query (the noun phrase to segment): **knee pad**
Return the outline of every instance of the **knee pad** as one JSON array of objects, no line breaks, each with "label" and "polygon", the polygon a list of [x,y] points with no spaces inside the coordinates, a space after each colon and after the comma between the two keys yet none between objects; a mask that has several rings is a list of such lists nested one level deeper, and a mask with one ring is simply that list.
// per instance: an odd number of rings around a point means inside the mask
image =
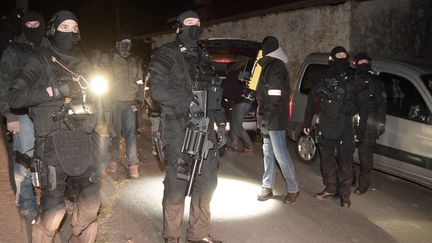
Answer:
[{"label": "knee pad", "polygon": [[63,219],[66,212],[65,204],[64,203],[62,204],[57,204],[57,205],[46,210],[40,213],[36,219],[36,223],[35,224],[39,225],[39,227],[44,229],[45,232],[49,232],[54,231],[58,228],[60,224]]},{"label": "knee pad", "polygon": [[55,207],[43,212],[39,214],[35,221],[35,224],[32,225],[32,243],[40,243],[51,242],[55,235],[56,231],[60,224],[64,216],[65,212],[65,206],[60,204]]},{"label": "knee pad", "polygon": [[32,225],[32,243],[39,243],[52,242],[56,232],[54,229],[53,231],[45,229],[44,227],[37,223],[36,223]]},{"label": "knee pad", "polygon": [[95,242],[98,230],[98,225],[96,222],[92,222],[86,227],[78,232],[75,232],[75,228],[73,231],[74,231],[69,240],[69,243],[75,243],[86,242],[90,243]]}]

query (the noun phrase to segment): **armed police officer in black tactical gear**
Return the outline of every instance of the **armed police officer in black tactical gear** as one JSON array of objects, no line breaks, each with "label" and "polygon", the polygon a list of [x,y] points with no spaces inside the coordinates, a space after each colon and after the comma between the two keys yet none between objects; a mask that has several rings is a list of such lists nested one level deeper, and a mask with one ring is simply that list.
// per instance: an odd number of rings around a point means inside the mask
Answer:
[{"label": "armed police officer in black tactical gear", "polygon": [[[367,118],[367,107],[365,102],[365,98],[357,94],[352,88],[353,74],[348,63],[348,53],[343,47],[339,46],[332,49],[329,59],[330,68],[324,71],[317,79],[309,95],[304,120],[304,133],[309,135],[311,127],[312,119],[315,113],[319,114],[319,121],[317,128],[318,143],[321,161],[321,169],[325,189],[314,196],[318,199],[324,199],[335,195],[339,193],[341,201],[341,206],[348,207],[352,204],[350,200],[353,163],[353,153],[355,149],[355,142],[362,140],[365,128],[365,121]],[[353,125],[353,116],[357,113],[366,118],[360,120],[360,124],[354,132]],[[337,150],[337,161],[335,157],[335,150]]]},{"label": "armed police officer in black tactical gear", "polygon": [[90,65],[79,49],[78,44],[80,37],[77,17],[69,11],[58,11],[50,21],[47,34],[51,41],[51,46],[30,57],[23,70],[14,82],[9,98],[9,104],[11,108],[31,107],[30,112],[34,122],[36,141],[34,156],[38,158],[36,167],[38,168],[42,193],[40,205],[40,212],[32,227],[32,243],[39,243],[52,242],[56,232],[66,212],[65,201],[65,187],[70,186],[76,190],[77,198],[75,202],[71,221],[72,227],[72,234],[69,242],[94,242],[97,234],[97,226],[96,219],[100,203],[98,184],[93,177],[91,135],[96,123],[95,112],[87,82],[83,77],[87,72]]},{"label": "armed police officer in black tactical gear", "polygon": [[0,115],[5,116],[7,123],[7,128],[13,135],[13,149],[16,156],[13,157],[15,185],[17,189],[16,194],[16,202],[21,214],[25,216],[31,221],[36,217],[37,213],[36,199],[33,190],[31,171],[27,169],[28,165],[21,165],[22,161],[16,159],[19,158],[18,152],[29,156],[33,156],[34,134],[33,122],[28,115],[28,108],[16,109],[10,109],[7,100],[2,99],[9,93],[9,87],[12,85],[15,78],[23,69],[30,55],[37,52],[39,49],[46,48],[49,44],[48,39],[44,37],[45,33],[45,21],[42,15],[38,13],[29,11],[22,17],[22,29],[23,33],[18,36],[7,46],[2,55],[0,61],[0,100]]},{"label": "armed police officer in black tactical gear", "polygon": [[176,29],[177,37],[175,41],[165,44],[155,52],[149,67],[150,91],[152,98],[161,105],[161,135],[162,149],[166,172],[164,183],[163,212],[164,223],[163,236],[166,242],[179,242],[181,234],[181,226],[184,211],[185,195],[191,195],[191,200],[187,236],[188,242],[222,242],[210,237],[211,226],[210,221],[210,204],[217,182],[217,172],[219,157],[218,146],[213,128],[214,121],[219,125],[224,123],[223,110],[220,104],[222,92],[217,76],[206,51],[197,43],[201,30],[199,16],[194,11],[186,11],[177,18]]},{"label": "armed police officer in black tactical gear", "polygon": [[[360,194],[364,194],[370,186],[372,170],[373,168],[373,147],[380,135],[385,132],[385,127],[387,103],[387,97],[384,85],[381,79],[372,70],[371,64],[372,58],[366,53],[362,52],[354,56],[353,63],[355,69],[354,88],[359,94],[367,96],[368,115],[366,124],[367,124],[364,138],[358,143],[358,155],[360,162],[360,172],[358,178],[358,186],[353,193]],[[355,169],[354,171],[354,182],[356,176]]]}]

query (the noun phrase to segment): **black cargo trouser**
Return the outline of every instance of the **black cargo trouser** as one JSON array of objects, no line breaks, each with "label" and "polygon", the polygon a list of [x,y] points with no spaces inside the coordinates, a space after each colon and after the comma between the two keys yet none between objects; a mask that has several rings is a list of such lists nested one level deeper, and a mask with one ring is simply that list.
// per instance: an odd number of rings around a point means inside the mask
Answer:
[{"label": "black cargo trouser", "polygon": [[77,196],[74,205],[71,222],[72,228],[72,234],[70,242],[94,242],[97,234],[97,226],[96,219],[100,204],[99,186],[96,181],[89,181],[94,172],[93,168],[90,166],[84,174],[79,176],[68,176],[58,161],[51,136],[45,143],[44,148],[44,154],[43,159],[45,164],[53,166],[55,169],[56,186],[53,190],[43,189],[41,198],[40,211],[35,223],[32,227],[32,242],[39,243],[51,242],[66,212],[65,197],[65,193],[66,187],[73,188]]},{"label": "black cargo trouser", "polygon": [[[187,156],[183,155],[180,151],[183,140],[187,120],[183,118],[179,119],[169,115],[163,114],[161,118],[162,126],[162,130],[161,135],[164,146],[163,150],[165,159],[166,169],[166,173],[164,181],[163,212],[163,219],[164,223],[163,236],[166,238],[172,237],[179,238],[181,235],[181,223],[183,218],[185,203],[185,195],[188,182],[177,178],[177,170],[178,166],[176,162],[179,156],[187,160]],[[211,231],[210,216],[211,218],[210,208],[210,204],[217,182],[217,178],[218,150],[213,149],[209,151],[207,159],[203,161],[202,174],[197,176],[192,192],[190,205],[187,235],[187,239],[191,240],[198,239],[208,236]]]},{"label": "black cargo trouser", "polygon": [[[353,154],[355,147],[352,132],[344,133],[342,139],[333,139],[319,138],[319,146],[322,176],[325,187],[324,191],[331,193],[338,193],[344,201],[350,199],[353,170]],[[335,156],[335,150],[337,150],[337,159]]]},{"label": "black cargo trouser", "polygon": [[371,129],[367,129],[364,139],[359,143],[358,150],[358,155],[360,163],[360,172],[358,178],[358,186],[360,190],[366,190],[370,187],[371,177],[373,166],[373,147],[376,143],[376,139],[374,133]]}]

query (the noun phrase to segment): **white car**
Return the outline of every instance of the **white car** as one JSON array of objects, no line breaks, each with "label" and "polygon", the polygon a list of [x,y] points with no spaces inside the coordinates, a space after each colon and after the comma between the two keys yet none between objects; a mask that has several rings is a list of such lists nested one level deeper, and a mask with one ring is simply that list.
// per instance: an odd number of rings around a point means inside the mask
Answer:
[{"label": "white car", "polygon": [[[387,109],[385,133],[377,141],[374,151],[374,168],[418,183],[432,189],[432,63],[417,61],[372,57],[372,68],[380,77],[384,83],[387,95]],[[328,53],[313,53],[306,58],[301,68],[291,96],[291,120],[288,132],[288,137],[297,142],[297,153],[302,161],[313,161],[317,153],[317,149],[312,139],[304,137],[301,132],[308,93],[312,87],[313,82],[321,71],[328,67]]]}]

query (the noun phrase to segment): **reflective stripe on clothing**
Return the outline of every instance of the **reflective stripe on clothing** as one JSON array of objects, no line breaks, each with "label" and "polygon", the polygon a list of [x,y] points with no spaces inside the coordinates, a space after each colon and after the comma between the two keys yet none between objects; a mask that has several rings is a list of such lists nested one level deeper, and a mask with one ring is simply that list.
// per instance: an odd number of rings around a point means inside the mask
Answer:
[{"label": "reflective stripe on clothing", "polygon": [[269,90],[268,91],[268,95],[271,96],[281,96],[281,90],[275,89],[271,89]]}]

